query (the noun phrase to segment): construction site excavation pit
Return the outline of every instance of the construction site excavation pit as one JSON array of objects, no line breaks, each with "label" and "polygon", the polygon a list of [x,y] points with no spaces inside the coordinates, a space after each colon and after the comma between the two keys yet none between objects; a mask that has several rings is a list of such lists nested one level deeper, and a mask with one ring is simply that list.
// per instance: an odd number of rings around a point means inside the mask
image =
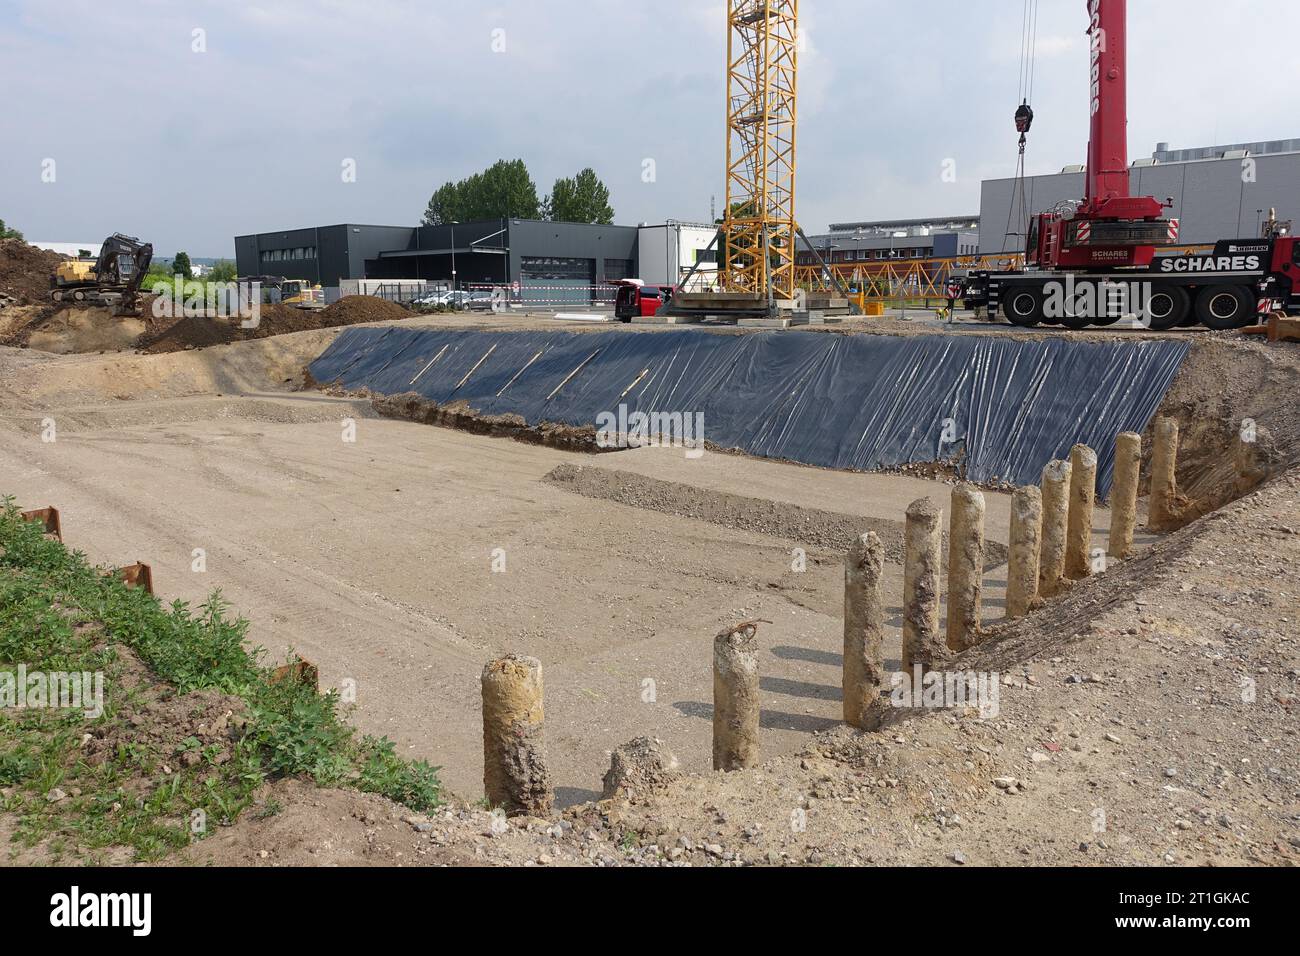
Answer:
[{"label": "construction site excavation pit", "polygon": [[[0,486],[23,502],[58,504],[68,536],[97,563],[150,562],[158,594],[199,604],[215,589],[253,623],[248,639],[278,657],[293,649],[319,667],[323,687],[355,687],[357,726],[396,740],[403,753],[438,765],[450,790],[473,799],[482,789],[478,676],[485,661],[513,651],[545,662],[547,742],[560,805],[597,798],[611,749],[641,735],[663,739],[690,772],[709,770],[712,636],[741,620],[760,621],[763,754],[798,753],[815,733],[839,726],[844,546],[860,533],[874,530],[885,544],[886,665],[896,668],[901,651],[902,521],[910,503],[929,496],[947,517],[952,482],[898,474],[863,474],[712,452],[695,459],[674,448],[639,448],[594,455],[381,417],[368,399],[297,390],[303,368],[339,334],[322,330],[169,355],[39,356],[30,351],[2,353],[14,388],[7,395]],[[983,617],[993,625],[1003,618],[1010,493],[989,487]],[[1094,514],[1094,546],[1103,548],[1110,515],[1101,507]],[[40,424],[51,417],[59,426],[57,442],[41,442]],[[191,570],[196,548],[207,557],[203,574]]]},{"label": "construction site excavation pit", "polygon": [[[644,733],[665,740],[689,770],[708,770],[711,636],[736,620],[763,619],[764,751],[791,754],[838,721],[842,554],[799,537],[791,526],[774,535],[585,496],[547,479],[557,468],[587,465],[590,456],[393,421],[359,418],[354,445],[341,441],[339,418],[357,414],[349,403],[322,413],[317,402],[288,398],[211,401],[212,419],[196,417],[203,401],[159,405],[160,418],[183,409],[171,422],[114,425],[107,434],[85,408],[73,411],[57,442],[15,454],[17,438],[0,453],[0,485],[22,502],[58,502],[67,535],[97,563],[150,562],[157,593],[198,604],[215,588],[253,623],[248,640],[279,656],[292,649],[318,666],[324,688],[356,682],[356,722],[364,732],[391,736],[407,754],[437,764],[451,790],[473,798],[482,786],[477,677],[484,661],[512,650],[546,661],[547,743],[561,802],[595,799],[612,748]],[[946,506],[947,485],[918,479],[840,474],[708,455],[703,488],[793,507],[789,487],[797,480],[800,500],[832,506],[862,527],[892,528],[910,500],[930,494]],[[678,483],[691,475],[671,449],[644,449],[601,458],[627,474]],[[990,495],[990,538],[1005,537],[1008,508],[1004,495]],[[998,617],[1005,570],[994,567],[986,577],[988,614]],[[191,572],[195,548],[206,553],[206,573]],[[901,566],[889,564],[891,589],[901,594]],[[795,571],[799,548],[806,553],[806,571]],[[230,413],[241,402],[252,406],[246,416]]]},{"label": "construction site excavation pit", "polygon": [[[920,719],[863,737],[843,724],[845,550],[866,531],[880,541],[884,668],[898,669],[902,658],[904,521],[912,503],[928,497],[939,511],[941,586],[946,586],[948,520],[957,474],[1001,460],[1032,471],[1087,437],[1106,466],[1115,449],[1088,434],[1087,390],[1026,389],[1010,440],[979,438],[979,417],[937,416],[941,403],[913,406],[920,435],[950,419],[967,443],[948,461],[899,461],[872,473],[757,457],[709,442],[702,456],[673,447],[598,448],[595,427],[409,390],[438,338],[463,357],[429,380],[450,391],[474,368],[499,377],[493,395],[513,376],[480,361],[502,337],[456,318],[406,320],[353,330],[320,329],[164,354],[55,355],[32,349],[0,349],[0,489],[27,507],[58,506],[66,540],[101,565],[151,564],[157,594],[199,606],[215,590],[252,624],[247,638],[277,660],[294,651],[318,667],[322,689],[347,689],[359,731],[392,738],[402,756],[436,764],[449,793],[476,802],[484,785],[480,682],[485,663],[511,653],[537,659],[545,669],[545,742],[556,807],[581,809],[600,798],[612,751],[642,737],[677,756],[688,793],[711,773],[714,637],[742,622],[756,622],[761,777],[793,771],[833,780],[862,773],[860,748],[932,746],[943,779],[911,762],[876,781],[971,792],[964,739],[948,740],[949,722]],[[1181,431],[1176,480],[1185,505],[1221,523],[1224,506],[1249,492],[1232,452],[1246,420],[1259,432],[1256,482],[1293,469],[1299,422],[1287,400],[1300,382],[1295,354],[1221,336],[1201,336],[1170,364],[1146,364],[1160,375],[1141,415],[1104,426],[1142,433],[1144,465],[1133,556],[1016,622],[1005,621],[1013,481],[983,480],[985,548],[980,603],[987,639],[963,658],[963,666],[1004,675],[1003,706],[1019,714],[1016,693],[1039,693],[1071,667],[1084,682],[1119,672],[1079,661],[1079,645],[1142,594],[1133,622],[1141,643],[1159,616],[1141,608],[1198,604],[1152,596],[1188,545],[1147,533],[1146,488],[1154,418],[1167,415]],[[392,394],[315,374],[340,341],[393,329],[407,335],[415,353],[365,359],[408,389]],[[568,336],[580,364],[601,334],[515,317],[514,331]],[[1181,566],[1171,586],[1179,594],[1211,594],[1210,578]],[[1106,550],[1111,517],[1103,496],[1092,514],[1091,550]],[[949,395],[978,403],[968,368],[949,364]],[[746,773],[709,800],[757,806]],[[747,388],[785,395],[790,379],[761,366]],[[531,389],[543,399],[572,371],[567,354]],[[1055,367],[1079,362],[1071,335],[1052,346]],[[863,396],[812,391],[830,414]],[[701,349],[746,333],[699,331]],[[1143,697],[1128,720],[1147,720],[1160,701]],[[767,421],[799,424],[775,399]],[[671,342],[672,332],[612,334]],[[1046,809],[1018,826],[1048,826]],[[845,793],[840,783],[823,783],[811,792]],[[948,620],[946,593],[941,592],[936,620]],[[1057,733],[1039,728],[1030,748]],[[1141,349],[1115,359],[1129,369]],[[989,734],[1018,725],[993,720]],[[656,346],[680,364],[683,352]],[[1128,705],[1111,701],[1111,721]],[[603,404],[617,405],[624,382]],[[829,430],[837,446],[851,433]],[[1280,513],[1263,527],[1286,527]]]}]

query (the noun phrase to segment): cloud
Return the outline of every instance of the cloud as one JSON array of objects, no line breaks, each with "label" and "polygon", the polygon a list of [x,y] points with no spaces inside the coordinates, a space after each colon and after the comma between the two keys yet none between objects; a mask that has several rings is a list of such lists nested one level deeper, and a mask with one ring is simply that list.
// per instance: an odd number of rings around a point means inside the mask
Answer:
[{"label": "cloud", "polygon": [[[413,223],[436,187],[504,158],[525,157],[540,188],[589,164],[609,183],[620,222],[708,218],[711,197],[723,204],[725,4],[718,0],[633,4],[620,0],[495,0],[479,4],[444,0],[281,0],[239,5],[209,0],[105,5],[95,0],[10,0],[7,29],[0,36],[0,85],[7,97],[0,124],[0,217],[40,239],[90,240],[120,230],[150,238],[164,254],[231,255],[235,234],[344,221]],[[871,0],[806,0],[801,9],[809,43],[801,66],[799,216],[811,233],[833,221],[968,213],[978,208],[981,177],[1015,170],[1020,6],[952,0],[910,5]],[[1224,75],[1257,75],[1259,23],[1278,36],[1300,34],[1300,4],[1287,0],[1151,0],[1130,6],[1132,153],[1145,156],[1159,139],[1179,145],[1296,136],[1270,98],[1223,81]],[[1053,171],[1085,157],[1088,121],[1086,21],[1079,3],[1069,2],[1041,8],[1030,172]],[[58,182],[39,182],[42,158],[58,160]],[[357,183],[342,183],[339,166],[346,157],[357,160]],[[191,51],[194,29],[206,30],[206,54]],[[942,182],[941,163],[956,161],[958,182]],[[657,181],[640,178],[644,159],[656,160]]]}]

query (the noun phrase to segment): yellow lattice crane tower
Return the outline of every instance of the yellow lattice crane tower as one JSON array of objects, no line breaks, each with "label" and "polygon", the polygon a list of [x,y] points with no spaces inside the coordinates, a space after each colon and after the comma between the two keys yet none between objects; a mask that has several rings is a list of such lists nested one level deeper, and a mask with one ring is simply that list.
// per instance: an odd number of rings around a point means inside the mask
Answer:
[{"label": "yellow lattice crane tower", "polygon": [[791,302],[795,297],[795,246],[798,227],[795,212],[798,33],[798,0],[728,0],[727,141],[727,177],[720,279],[722,291],[762,300],[769,305]]},{"label": "yellow lattice crane tower", "polygon": [[[697,262],[680,283],[677,294],[660,310],[659,315],[729,318],[778,315],[802,310],[805,322],[807,302],[799,293],[796,281],[796,241],[801,241],[847,304],[849,292],[837,276],[829,270],[798,225],[795,206],[798,49],[798,0],[728,0],[726,202],[722,228],[709,251],[719,247],[718,290],[701,291],[692,283],[699,271]],[[849,303],[849,310],[858,315],[861,309]]]}]

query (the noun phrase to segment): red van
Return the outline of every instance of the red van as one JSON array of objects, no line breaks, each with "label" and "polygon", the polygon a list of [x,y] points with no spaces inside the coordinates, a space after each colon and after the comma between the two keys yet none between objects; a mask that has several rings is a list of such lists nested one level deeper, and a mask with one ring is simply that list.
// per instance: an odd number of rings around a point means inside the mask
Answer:
[{"label": "red van", "polygon": [[672,286],[647,285],[640,280],[626,279],[628,280],[611,280],[610,284],[617,286],[618,290],[615,301],[615,318],[620,321],[630,322],[634,317],[654,316],[664,304],[671,300],[674,290]]}]

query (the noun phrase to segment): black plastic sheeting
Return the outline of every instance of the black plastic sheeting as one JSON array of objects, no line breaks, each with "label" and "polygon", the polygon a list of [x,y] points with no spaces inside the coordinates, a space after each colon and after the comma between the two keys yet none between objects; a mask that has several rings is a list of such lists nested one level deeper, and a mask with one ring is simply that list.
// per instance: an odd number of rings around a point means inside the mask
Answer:
[{"label": "black plastic sheeting", "polygon": [[[951,459],[964,452],[969,480],[1038,484],[1043,466],[1081,441],[1099,453],[1099,492],[1106,495],[1112,479],[1115,437],[1126,430],[1144,432],[1188,351],[1187,342],[1118,338],[1113,342],[1081,342],[1058,339],[1019,340],[997,334],[900,336],[781,332],[723,334],[696,329],[657,332],[467,331],[391,327],[348,329],[309,368],[316,381],[388,395],[415,393],[439,405],[462,400],[482,415],[517,413],[529,424],[595,425],[601,412],[702,413],[707,442],[763,457],[839,469],[864,470]],[[578,366],[582,370],[555,391]]]}]

